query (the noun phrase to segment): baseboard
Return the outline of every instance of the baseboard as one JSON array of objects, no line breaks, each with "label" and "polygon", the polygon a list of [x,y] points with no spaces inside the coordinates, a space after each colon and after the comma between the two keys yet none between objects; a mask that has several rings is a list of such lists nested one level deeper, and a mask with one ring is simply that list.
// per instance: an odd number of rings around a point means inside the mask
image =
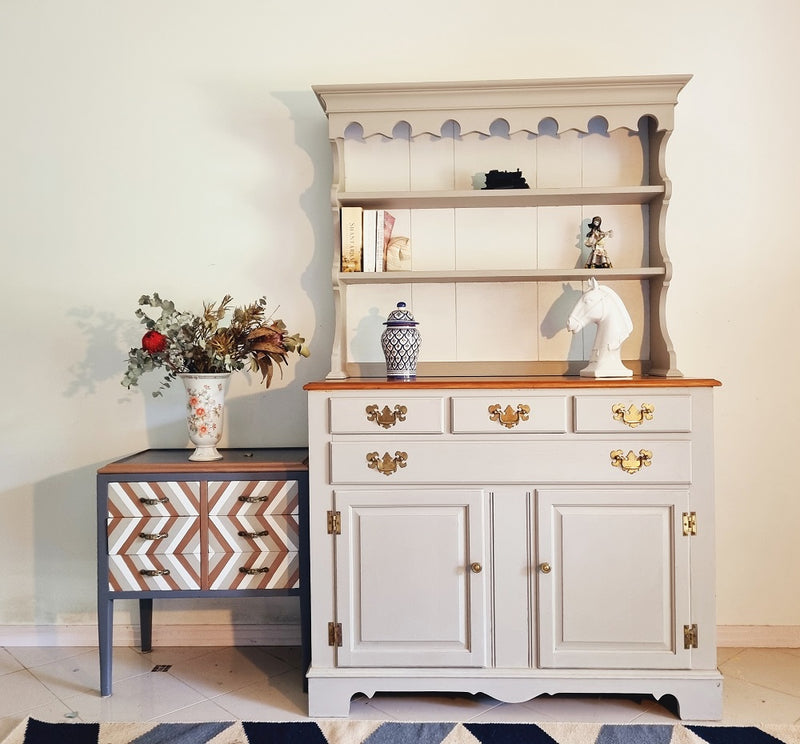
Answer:
[{"label": "baseboard", "polygon": [[[300,624],[243,624],[183,625],[153,624],[152,641],[155,646],[300,646]],[[83,646],[96,647],[98,643],[97,625],[50,625],[44,626],[0,625],[0,646],[11,647],[40,646]],[[115,646],[139,645],[140,641],[139,627],[131,625],[116,625],[113,630],[113,642]]]},{"label": "baseboard", "polygon": [[[300,646],[300,628],[298,624],[245,624],[181,625],[155,624],[153,628],[153,644],[160,646]],[[0,625],[0,646],[13,647],[36,646],[97,646],[97,625]],[[717,646],[724,647],[800,648],[800,626],[723,625],[717,627]],[[114,646],[136,645],[140,642],[138,625],[116,625],[113,634]]]},{"label": "baseboard", "polygon": [[800,626],[774,626],[752,625],[725,625],[717,627],[717,647],[752,648],[800,648]]}]

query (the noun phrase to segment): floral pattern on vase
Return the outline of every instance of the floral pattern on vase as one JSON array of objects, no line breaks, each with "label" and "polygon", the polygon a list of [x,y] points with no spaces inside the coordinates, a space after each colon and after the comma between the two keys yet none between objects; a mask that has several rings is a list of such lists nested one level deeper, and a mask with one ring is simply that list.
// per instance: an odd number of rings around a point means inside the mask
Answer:
[{"label": "floral pattern on vase", "polygon": [[199,374],[183,373],[178,375],[183,382],[187,396],[187,422],[189,437],[196,448],[188,459],[194,461],[210,461],[223,459],[216,447],[222,437],[224,409],[224,400],[230,373],[214,374]]}]

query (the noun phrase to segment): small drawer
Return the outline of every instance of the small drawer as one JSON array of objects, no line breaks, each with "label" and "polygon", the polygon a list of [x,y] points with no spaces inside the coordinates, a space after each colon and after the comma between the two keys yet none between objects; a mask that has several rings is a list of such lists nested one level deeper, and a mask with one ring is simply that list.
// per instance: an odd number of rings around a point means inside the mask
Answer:
[{"label": "small drawer", "polygon": [[276,515],[272,516],[254,515],[228,515],[224,516],[211,516],[209,520],[209,554],[242,552],[278,552],[297,551],[299,547],[299,525],[296,515]]},{"label": "small drawer", "polygon": [[691,431],[691,397],[687,395],[650,395],[646,393],[634,396],[575,396],[575,431],[583,433],[621,433],[664,432],[687,433]]},{"label": "small drawer", "polygon": [[297,514],[299,503],[299,489],[297,481],[270,480],[266,481],[209,481],[208,486],[208,515],[256,515],[279,514]]},{"label": "small drawer", "polygon": [[379,447],[373,443],[334,443],[331,448],[331,483],[336,484],[363,484],[392,487],[397,484],[454,484],[459,483],[492,484],[519,483],[525,484],[634,483],[691,483],[691,442],[674,440],[666,441],[610,437],[602,440],[578,439],[555,441],[534,441],[520,438],[485,441],[416,442],[412,440],[391,441],[390,446]]},{"label": "small drawer", "polygon": [[200,554],[200,521],[198,517],[166,517],[132,518],[125,517],[107,519],[108,554],[147,555],[169,553],[185,553]]},{"label": "small drawer", "polygon": [[380,395],[372,397],[333,397],[329,399],[330,411],[330,425],[332,434],[394,434],[437,434],[444,432],[444,400],[440,397],[408,397],[400,396],[388,398]]},{"label": "small drawer", "polygon": [[142,555],[113,555],[109,557],[109,590],[114,591],[172,591],[201,589],[201,561],[199,555],[176,554]]},{"label": "small drawer", "polygon": [[452,433],[563,433],[567,431],[567,398],[563,396],[510,396],[504,393],[490,397],[453,397],[452,402]]},{"label": "small drawer", "polygon": [[300,582],[299,555],[295,550],[287,552],[253,552],[218,554],[209,558],[209,587],[213,590],[244,590],[289,589],[297,588]]},{"label": "small drawer", "polygon": [[108,483],[108,517],[178,516],[195,516],[199,514],[200,500],[200,483],[191,481],[122,481]]}]

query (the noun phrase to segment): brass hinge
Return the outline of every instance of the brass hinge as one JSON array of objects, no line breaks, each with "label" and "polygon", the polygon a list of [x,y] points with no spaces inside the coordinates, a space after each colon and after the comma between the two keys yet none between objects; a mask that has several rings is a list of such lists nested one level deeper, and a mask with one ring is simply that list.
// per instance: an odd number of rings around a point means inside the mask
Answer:
[{"label": "brass hinge", "polygon": [[341,515],[340,511],[327,511],[327,534],[340,535],[341,533]]},{"label": "brass hinge", "polygon": [[342,646],[342,628],[341,623],[328,622],[328,646]]},{"label": "brass hinge", "polygon": [[696,623],[691,625],[684,625],[684,649],[698,648],[698,628]]},{"label": "brass hinge", "polygon": [[683,536],[695,536],[697,533],[697,517],[696,512],[684,512],[682,516]]}]

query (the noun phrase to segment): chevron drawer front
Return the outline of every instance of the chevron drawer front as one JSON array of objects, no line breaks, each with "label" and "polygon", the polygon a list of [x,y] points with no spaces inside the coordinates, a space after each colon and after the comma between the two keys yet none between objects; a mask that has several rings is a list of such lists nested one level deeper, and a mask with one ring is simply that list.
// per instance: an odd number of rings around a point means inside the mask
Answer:
[{"label": "chevron drawer front", "polygon": [[297,514],[299,501],[298,482],[293,480],[262,480],[232,481],[209,482],[208,487],[208,512],[209,516],[230,515],[238,515]]},{"label": "chevron drawer front", "polygon": [[151,482],[112,482],[108,484],[108,517],[181,516],[197,516],[200,512],[200,483],[179,481]]},{"label": "chevron drawer front", "polygon": [[161,554],[157,555],[109,555],[109,588],[113,591],[161,591],[196,590],[201,588],[201,563],[199,555],[175,554],[177,555]]},{"label": "chevron drawer front", "polygon": [[198,517],[185,517],[170,516],[145,518],[117,517],[108,520],[108,551],[110,555],[121,554],[135,555],[171,554],[183,553],[200,555],[200,521]]},{"label": "chevron drawer front", "polygon": [[291,514],[270,516],[242,515],[210,516],[209,521],[209,553],[213,555],[221,553],[279,552],[297,551],[299,547],[299,527],[297,515]]},{"label": "chevron drawer front", "polygon": [[209,557],[209,574],[210,590],[276,589],[291,589],[299,587],[299,555],[297,551],[291,552],[269,552],[220,554]]}]

